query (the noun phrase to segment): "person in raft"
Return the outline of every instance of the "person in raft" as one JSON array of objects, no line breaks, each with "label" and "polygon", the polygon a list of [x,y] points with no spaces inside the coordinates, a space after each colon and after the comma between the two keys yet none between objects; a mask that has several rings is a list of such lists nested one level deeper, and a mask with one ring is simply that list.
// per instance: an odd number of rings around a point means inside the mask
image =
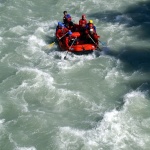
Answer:
[{"label": "person in raft", "polygon": [[79,24],[81,31],[84,31],[86,26],[87,22],[85,14],[83,14],[81,19],[79,20]]},{"label": "person in raft", "polygon": [[67,20],[65,24],[66,27],[73,32],[74,30],[75,32],[75,26],[73,22],[72,23],[72,18],[70,14],[67,14],[66,17]]},{"label": "person in raft", "polygon": [[92,28],[86,31],[86,41],[89,43],[94,43],[97,47],[98,45],[98,38],[100,38],[100,35],[99,37],[93,28]]},{"label": "person in raft", "polygon": [[73,33],[70,31],[68,32],[68,36],[65,37],[65,46],[69,49],[71,49],[71,46],[77,44],[76,41],[77,43],[77,37],[72,36]]},{"label": "person in raft", "polygon": [[94,24],[93,25],[93,20],[89,20],[89,21],[86,26],[86,28],[85,26],[86,30],[88,30],[92,28],[93,28],[96,33],[96,28]]},{"label": "person in raft", "polygon": [[85,33],[87,22],[85,14],[83,14],[81,19],[79,21],[79,30],[81,34],[81,38],[80,36],[81,39],[85,39]]},{"label": "person in raft", "polygon": [[67,13],[67,11],[64,11],[63,14],[64,14],[63,19],[63,23],[66,24],[67,22],[67,17],[66,19]]},{"label": "person in raft", "polygon": [[63,40],[63,36],[64,38],[65,36],[68,32],[69,30],[60,22],[58,22],[58,24],[56,28],[56,35],[57,39],[62,40]]}]

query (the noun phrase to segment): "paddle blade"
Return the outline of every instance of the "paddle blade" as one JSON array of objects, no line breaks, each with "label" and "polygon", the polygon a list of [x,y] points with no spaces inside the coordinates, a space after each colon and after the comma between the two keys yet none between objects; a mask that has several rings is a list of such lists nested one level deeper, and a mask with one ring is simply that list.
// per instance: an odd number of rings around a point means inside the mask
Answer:
[{"label": "paddle blade", "polygon": [[103,46],[107,46],[107,43],[105,42],[100,41],[101,45]]},{"label": "paddle blade", "polygon": [[46,46],[49,48],[54,47],[52,46],[56,43],[54,42]]},{"label": "paddle blade", "polygon": [[52,43],[44,46],[44,48],[49,49],[53,47],[55,43],[55,42]]}]

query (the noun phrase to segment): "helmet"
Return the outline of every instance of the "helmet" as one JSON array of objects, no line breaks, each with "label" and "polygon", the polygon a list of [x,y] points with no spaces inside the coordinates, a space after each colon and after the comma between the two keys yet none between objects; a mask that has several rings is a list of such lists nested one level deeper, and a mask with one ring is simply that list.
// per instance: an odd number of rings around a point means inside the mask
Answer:
[{"label": "helmet", "polygon": [[88,22],[93,24],[93,20],[88,20],[90,21]]},{"label": "helmet", "polygon": [[71,18],[70,14],[68,14],[67,13],[66,18]]},{"label": "helmet", "polygon": [[72,32],[70,31],[69,30],[68,35],[72,35]]},{"label": "helmet", "polygon": [[60,22],[58,22],[58,26],[61,26],[63,24]]},{"label": "helmet", "polygon": [[58,27],[60,28],[64,27],[64,24],[60,22],[58,22]]}]

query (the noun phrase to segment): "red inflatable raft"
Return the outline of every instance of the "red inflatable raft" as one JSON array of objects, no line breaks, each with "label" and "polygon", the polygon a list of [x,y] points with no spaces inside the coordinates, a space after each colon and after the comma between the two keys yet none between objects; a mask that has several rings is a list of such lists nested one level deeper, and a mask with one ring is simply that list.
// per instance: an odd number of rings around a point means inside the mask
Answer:
[{"label": "red inflatable raft", "polygon": [[90,43],[87,43],[83,38],[81,41],[80,36],[80,32],[72,32],[72,35],[71,36],[77,39],[77,42],[76,42],[69,47],[66,47],[65,42],[64,44],[64,40],[58,40],[58,43],[61,50],[66,51],[72,52],[78,54],[85,54],[93,52],[93,51],[98,49],[98,48],[94,42]]}]

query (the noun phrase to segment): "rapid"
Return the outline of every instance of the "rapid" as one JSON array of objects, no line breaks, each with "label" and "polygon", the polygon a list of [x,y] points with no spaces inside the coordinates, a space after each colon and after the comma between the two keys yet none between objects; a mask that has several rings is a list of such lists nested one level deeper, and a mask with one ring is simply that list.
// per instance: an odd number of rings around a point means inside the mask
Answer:
[{"label": "rapid", "polygon": [[[109,0],[105,1],[99,0],[77,0],[79,1],[61,0],[0,0],[0,150],[150,150],[150,52],[150,0],[129,0],[131,1]],[[98,52],[87,55],[75,55],[68,52],[67,59],[64,59],[66,52],[60,52],[57,43],[50,49],[45,48],[45,45],[52,43],[55,39],[55,29],[58,21],[62,21],[64,9],[72,16],[73,22],[77,23],[84,12],[88,20],[92,19],[97,29],[97,33],[101,36],[100,40],[107,43],[107,47],[103,47],[103,52]]]}]

